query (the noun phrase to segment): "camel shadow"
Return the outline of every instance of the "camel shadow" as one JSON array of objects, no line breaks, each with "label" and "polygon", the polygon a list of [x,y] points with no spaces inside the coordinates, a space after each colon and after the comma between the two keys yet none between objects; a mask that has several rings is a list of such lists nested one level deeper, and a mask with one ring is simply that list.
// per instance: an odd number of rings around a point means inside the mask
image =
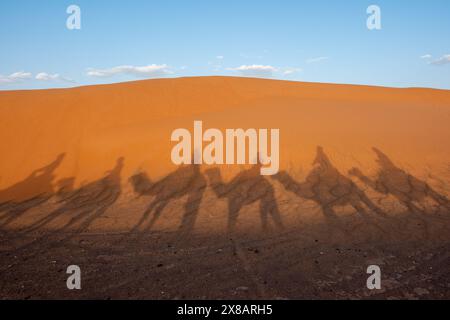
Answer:
[{"label": "camel shadow", "polygon": [[377,156],[377,162],[380,167],[375,179],[371,179],[363,174],[360,169],[356,168],[349,169],[349,174],[354,176],[367,185],[379,193],[386,195],[392,195],[407,208],[412,214],[421,214],[425,213],[413,202],[422,203],[428,197],[434,200],[438,205],[446,210],[450,210],[449,201],[446,197],[433,190],[427,183],[413,176],[404,170],[399,168],[382,152],[376,148],[372,148]]},{"label": "camel shadow", "polygon": [[260,200],[260,215],[263,231],[268,231],[269,216],[271,217],[275,225],[279,230],[283,229],[283,225],[275,196],[273,187],[268,179],[260,174],[261,165],[257,164],[235,176],[229,183],[224,183],[219,168],[210,169],[206,171],[208,177],[212,188],[219,198],[226,198],[228,201],[228,214],[227,233],[233,233],[236,226],[239,213],[243,206],[251,204]]},{"label": "camel shadow", "polygon": [[316,157],[313,163],[314,167],[308,174],[304,182],[298,182],[285,171],[279,173],[273,177],[282,184],[287,191],[291,191],[300,198],[311,200],[319,205],[325,218],[332,227],[337,228],[348,235],[348,231],[342,223],[336,213],[334,207],[350,205],[359,214],[367,221],[370,222],[371,218],[366,208],[380,216],[385,216],[384,212],[373,203],[368,197],[363,190],[358,187],[353,181],[339,172],[333,165],[325,153],[322,147],[318,146],[316,153]]},{"label": "camel shadow", "polygon": [[105,211],[115,203],[121,194],[121,182],[120,175],[123,167],[124,159],[119,157],[114,168],[106,173],[104,177],[98,180],[85,185],[77,189],[73,188],[74,178],[63,179],[59,181],[59,190],[57,194],[60,200],[59,201],[62,205],[46,216],[33,223],[29,227],[22,231],[23,234],[27,234],[43,228],[62,216],[66,217],[69,216],[70,220],[54,232],[57,233],[64,232],[75,227],[73,234],[78,234],[88,229],[91,224],[98,218],[103,215]]},{"label": "camel shadow", "polygon": [[[25,215],[26,212],[30,209],[46,202],[54,195],[53,181],[55,177],[55,170],[60,166],[65,156],[64,152],[56,157],[56,159],[49,164],[32,172],[26,179],[13,185],[6,189],[0,190],[0,212],[2,213],[0,216],[0,228],[3,228]],[[25,199],[21,201],[11,200],[18,196],[18,195],[25,195]]]},{"label": "camel shadow", "polygon": [[138,233],[142,235],[151,230],[155,224],[160,218],[164,208],[168,205],[170,201],[187,196],[187,201],[184,207],[184,212],[182,220],[178,230],[180,237],[187,236],[193,231],[198,214],[200,205],[206,186],[206,180],[200,170],[200,165],[192,164],[194,165],[183,165],[157,182],[152,182],[146,173],[139,173],[129,178],[135,192],[140,196],[154,196],[154,198],[130,232],[131,234]]}]

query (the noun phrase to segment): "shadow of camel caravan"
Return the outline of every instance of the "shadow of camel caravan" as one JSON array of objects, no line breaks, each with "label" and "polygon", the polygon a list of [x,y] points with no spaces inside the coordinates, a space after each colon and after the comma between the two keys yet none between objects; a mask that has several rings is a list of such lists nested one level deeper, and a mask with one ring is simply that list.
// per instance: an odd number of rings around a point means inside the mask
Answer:
[{"label": "shadow of camel caravan", "polygon": [[200,170],[200,165],[183,165],[157,182],[152,182],[145,172],[139,173],[129,178],[129,180],[133,187],[135,193],[141,196],[154,196],[154,198],[130,232],[130,234],[144,234],[152,229],[155,224],[160,218],[163,211],[170,201],[187,196],[188,198],[184,208],[183,218],[178,229],[179,236],[183,237],[191,234],[194,228],[197,218],[201,201],[206,187],[206,180]]},{"label": "shadow of camel caravan", "polygon": [[[152,229],[155,224],[160,218],[165,207],[173,200],[188,196],[184,209],[183,217],[178,232],[181,237],[191,234],[196,222],[200,204],[207,186],[207,180],[200,170],[200,165],[184,165],[157,182],[152,182],[146,173],[141,172],[129,178],[135,193],[141,196],[155,196],[129,234],[143,235]],[[261,219],[264,231],[268,229],[268,218],[270,214],[279,230],[283,228],[272,186],[266,178],[260,175],[260,165],[255,165],[251,169],[243,171],[227,184],[223,182],[218,168],[210,169],[205,172],[209,179],[209,183],[219,198],[227,198],[229,203],[228,222],[228,232],[234,231],[239,213],[243,206],[261,200],[260,207]]]},{"label": "shadow of camel caravan", "polygon": [[[47,165],[32,172],[28,177],[6,189],[0,190],[0,228],[4,228],[16,220],[24,216],[28,210],[46,202],[54,195],[55,191],[53,185],[53,181],[55,178],[55,171],[61,164],[65,157],[65,153],[61,153],[56,158],[56,159]],[[13,200],[20,196],[26,199],[20,200]]]},{"label": "shadow of camel caravan", "polygon": [[66,232],[70,231],[74,234],[80,233],[88,229],[91,224],[97,219],[104,214],[104,212],[116,202],[121,193],[121,180],[120,176],[124,163],[124,158],[117,159],[115,167],[106,173],[104,177],[98,180],[82,186],[78,189],[72,190],[73,179],[65,179],[61,182],[66,184],[58,193],[60,200],[61,206],[46,216],[33,223],[22,232],[29,233],[47,227],[50,223],[61,217],[69,218],[69,221],[54,232]]},{"label": "shadow of camel caravan", "polygon": [[273,177],[281,183],[287,191],[292,192],[300,198],[311,200],[319,205],[325,218],[329,224],[332,230],[336,229],[341,231],[345,235],[349,237],[351,236],[345,225],[341,222],[334,209],[337,206],[344,206],[349,205],[355,209],[357,213],[370,222],[369,212],[366,208],[380,216],[384,216],[383,211],[374,204],[365,193],[350,179],[339,172],[333,165],[324,151],[322,147],[318,146],[316,151],[316,155],[312,169],[308,174],[304,182],[298,182],[285,171],[282,171]]},{"label": "shadow of camel caravan", "polygon": [[377,157],[377,161],[379,168],[376,176],[373,180],[363,174],[361,170],[357,168],[353,168],[348,172],[359,179],[364,183],[381,194],[394,196],[399,201],[412,213],[422,214],[425,212],[414,203],[423,203],[428,198],[432,199],[438,206],[438,210],[443,209],[446,213],[450,213],[450,204],[448,199],[434,190],[425,182],[413,176],[404,170],[398,167],[382,152],[376,148],[372,148]]},{"label": "shadow of camel caravan", "polygon": [[228,202],[228,217],[227,232],[232,234],[235,230],[238,217],[241,209],[245,206],[259,201],[260,217],[263,231],[269,231],[269,217],[271,217],[274,224],[279,231],[284,228],[281,216],[278,207],[273,187],[268,179],[260,174],[261,164],[256,164],[249,169],[241,172],[228,183],[224,183],[220,173],[220,169],[216,168],[210,169],[206,171],[211,186],[218,198],[226,198]]}]

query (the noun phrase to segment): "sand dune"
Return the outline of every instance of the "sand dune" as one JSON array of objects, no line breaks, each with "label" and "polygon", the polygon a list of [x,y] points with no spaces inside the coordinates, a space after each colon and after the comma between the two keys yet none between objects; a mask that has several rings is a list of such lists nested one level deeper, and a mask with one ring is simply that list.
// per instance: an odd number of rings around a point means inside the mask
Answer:
[{"label": "sand dune", "polygon": [[[450,91],[428,89],[403,89],[222,77],[200,77],[196,78],[162,79],[68,89],[0,92],[0,228],[3,238],[1,273],[9,270],[10,252],[39,264],[37,252],[48,250],[48,259],[63,256],[69,247],[82,250],[78,243],[91,236],[88,253],[77,253],[89,261],[100,252],[109,252],[120,270],[128,270],[130,264],[121,260],[124,256],[130,257],[133,268],[143,263],[138,257],[145,249],[151,259],[165,259],[169,265],[177,259],[166,252],[166,241],[198,256],[201,262],[192,262],[189,254],[182,253],[183,260],[178,273],[190,268],[192,277],[201,277],[200,270],[227,281],[202,284],[185,291],[186,281],[179,278],[179,286],[172,281],[173,271],[155,273],[183,297],[234,297],[242,293],[223,287],[228,280],[229,285],[239,287],[239,281],[251,281],[243,297],[262,298],[287,297],[317,297],[320,290],[327,286],[322,273],[353,264],[362,257],[351,256],[342,261],[340,247],[366,248],[364,259],[388,259],[386,254],[403,254],[401,268],[408,268],[409,257],[428,249],[433,255],[447,248],[450,240],[450,125]],[[280,173],[271,177],[260,176],[258,166],[224,166],[186,165],[178,167],[170,163],[171,133],[175,128],[191,128],[194,120],[201,120],[208,128],[280,128]],[[81,297],[104,296],[125,297],[117,289],[124,286],[135,288],[145,275],[138,272],[137,278],[128,278],[120,285],[108,287],[106,279]],[[340,291],[330,297],[364,297],[362,292],[345,293],[345,275],[340,275]],[[315,255],[324,251],[335,252],[318,273]],[[235,263],[244,269],[244,280],[223,266]],[[289,279],[300,274],[305,289],[294,289]],[[20,296],[9,283],[2,292],[7,296]],[[221,258],[214,257],[218,250],[230,250],[234,255]],[[313,260],[296,264],[296,251]],[[438,269],[447,262],[448,255],[441,260],[429,259]],[[264,256],[249,257],[248,250],[264,251]],[[307,275],[319,278],[305,287]],[[31,277],[36,270],[26,268],[21,271]],[[151,288],[161,293],[159,284],[149,283]],[[227,235],[241,235],[229,243]],[[204,286],[212,289],[208,294],[202,292]],[[127,296],[140,297],[139,292],[132,292]],[[276,261],[286,264],[281,271]],[[32,294],[44,295],[33,289]],[[423,260],[423,270],[429,261]]]},{"label": "sand dune", "polygon": [[358,86],[317,84],[240,78],[206,77],[154,80],[70,89],[0,92],[0,155],[0,191],[25,179],[34,171],[51,163],[61,154],[65,154],[64,160],[51,172],[51,183],[27,190],[2,193],[0,201],[12,196],[23,200],[39,189],[47,191],[61,179],[74,177],[76,186],[99,179],[121,157],[126,158],[122,177],[124,181],[138,169],[146,170],[151,177],[159,178],[175,169],[170,160],[170,134],[175,128],[184,127],[191,128],[194,119],[203,120],[205,126],[217,128],[281,128],[281,158],[284,169],[290,165],[307,170],[311,165],[317,145],[326,148],[339,167],[345,169],[359,162],[368,167],[373,166],[374,158],[371,148],[376,146],[399,163],[423,174],[427,167],[445,170],[449,162],[450,152],[449,138],[450,92],[428,89],[398,89]]}]

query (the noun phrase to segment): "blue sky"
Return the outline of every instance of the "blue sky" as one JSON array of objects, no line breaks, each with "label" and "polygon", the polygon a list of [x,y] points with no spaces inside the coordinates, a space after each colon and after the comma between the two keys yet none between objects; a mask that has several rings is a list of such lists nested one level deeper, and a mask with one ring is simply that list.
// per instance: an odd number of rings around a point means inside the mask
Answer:
[{"label": "blue sky", "polygon": [[[428,87],[450,89],[450,1],[446,0],[371,0],[317,0],[313,1],[193,0],[176,1],[172,0],[153,1],[61,0],[5,0],[0,2],[0,90],[6,90],[66,87],[160,77],[205,76],[210,75],[253,76],[302,81],[361,84],[402,87]],[[381,8],[382,30],[370,30],[366,27],[367,7],[374,4]],[[70,30],[66,28],[67,8],[71,3],[81,7],[81,30]]]}]

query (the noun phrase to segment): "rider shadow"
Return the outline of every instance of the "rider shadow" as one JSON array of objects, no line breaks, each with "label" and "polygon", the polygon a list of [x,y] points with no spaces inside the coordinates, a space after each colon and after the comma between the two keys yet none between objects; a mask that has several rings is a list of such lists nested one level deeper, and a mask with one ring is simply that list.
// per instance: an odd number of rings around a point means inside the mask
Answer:
[{"label": "rider shadow", "polygon": [[374,180],[366,176],[357,168],[353,168],[348,172],[359,179],[364,183],[379,193],[386,195],[392,195],[409,210],[412,214],[424,214],[425,212],[417,206],[414,202],[423,204],[427,197],[432,199],[437,203],[439,207],[443,207],[447,212],[450,210],[449,201],[445,196],[440,194],[434,190],[425,182],[413,176],[404,170],[397,167],[386,155],[376,148],[373,149],[377,156],[377,162],[380,167],[376,177]]},{"label": "rider shadow", "polygon": [[130,232],[131,235],[137,233],[142,236],[152,229],[155,224],[159,219],[165,207],[173,200],[187,196],[187,201],[184,207],[183,218],[178,230],[178,235],[182,238],[192,233],[198,215],[201,202],[206,186],[206,180],[200,170],[200,165],[194,164],[190,165],[184,165],[157,182],[152,182],[145,172],[141,172],[129,178],[135,192],[140,196],[154,196],[154,198],[148,206],[137,223]]},{"label": "rider shadow", "polygon": [[243,206],[252,204],[260,200],[260,215],[263,231],[268,231],[268,221],[270,215],[276,227],[280,230],[284,228],[281,216],[279,211],[272,184],[265,177],[260,174],[261,164],[253,165],[250,169],[241,172],[228,183],[224,183],[219,168],[207,169],[206,174],[208,175],[211,187],[219,198],[226,198],[228,201],[228,217],[227,232],[232,234],[235,230],[239,213]]},{"label": "rider shadow", "polygon": [[350,235],[345,226],[336,214],[334,207],[349,205],[355,209],[367,222],[375,225],[367,211],[366,207],[380,216],[385,215],[352,180],[344,176],[333,165],[323,150],[320,146],[317,149],[316,157],[313,163],[314,166],[307,176],[305,182],[299,183],[284,170],[273,177],[280,182],[287,190],[292,192],[301,198],[311,200],[319,205],[325,218],[332,228],[336,228],[346,235]]},{"label": "rider shadow", "polygon": [[[24,180],[13,185],[6,189],[0,191],[0,210],[3,214],[0,217],[0,229],[5,227],[14,221],[20,218],[30,209],[46,202],[54,195],[53,181],[55,177],[55,170],[60,166],[65,156],[63,152],[52,162],[46,166],[34,171]],[[12,200],[19,195],[25,194],[25,199],[20,201]]]},{"label": "rider shadow", "polygon": [[[22,232],[26,234],[44,228],[60,217],[71,217],[69,221],[60,228],[54,231],[54,233],[60,233],[75,228],[72,236],[81,233],[89,228],[90,225],[98,218],[103,215],[105,211],[115,203],[121,194],[121,180],[120,175],[123,167],[124,159],[119,157],[114,168],[106,173],[104,177],[98,180],[85,185],[77,189],[73,188],[74,178],[64,179],[59,181],[60,188],[57,194],[62,205],[46,216],[38,220]],[[64,239],[68,240],[71,236],[69,236]]]}]

